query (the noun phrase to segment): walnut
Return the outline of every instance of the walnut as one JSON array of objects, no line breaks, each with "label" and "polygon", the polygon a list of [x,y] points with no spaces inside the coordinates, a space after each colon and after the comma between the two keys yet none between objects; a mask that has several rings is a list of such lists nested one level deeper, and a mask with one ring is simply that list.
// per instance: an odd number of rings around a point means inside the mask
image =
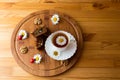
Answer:
[{"label": "walnut", "polygon": [[35,18],[34,20],[34,24],[37,25],[38,25],[42,24],[42,20],[39,18]]},{"label": "walnut", "polygon": [[24,54],[28,52],[28,48],[26,46],[22,46],[21,48],[20,46],[20,51],[23,55]]}]

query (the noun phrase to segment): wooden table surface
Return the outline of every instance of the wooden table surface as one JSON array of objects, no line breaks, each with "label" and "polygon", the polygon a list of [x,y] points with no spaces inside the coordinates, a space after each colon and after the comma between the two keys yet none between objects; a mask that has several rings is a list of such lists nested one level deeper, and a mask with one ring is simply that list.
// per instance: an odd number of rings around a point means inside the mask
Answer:
[{"label": "wooden table surface", "polygon": [[[118,0],[0,0],[0,80],[120,80],[120,1]],[[28,73],[18,66],[12,55],[10,47],[10,42],[12,33],[18,22],[24,18],[24,17],[33,12],[40,10],[44,10],[47,9],[53,9],[67,14],[74,18],[81,27],[83,32],[84,40],[84,46],[82,54],[75,66],[66,72],[60,75],[52,77],[40,77],[34,76]]]}]

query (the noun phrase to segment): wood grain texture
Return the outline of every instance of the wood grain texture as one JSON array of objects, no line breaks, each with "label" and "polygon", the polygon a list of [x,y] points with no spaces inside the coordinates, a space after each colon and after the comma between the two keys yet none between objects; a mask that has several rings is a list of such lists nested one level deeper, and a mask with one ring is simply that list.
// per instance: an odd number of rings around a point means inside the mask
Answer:
[{"label": "wood grain texture", "polygon": [[[1,35],[0,42],[0,71],[0,80],[51,80],[120,80],[120,27],[120,3],[116,2],[113,3],[112,0],[0,0],[0,37]],[[18,66],[13,58],[10,48],[10,41],[12,33],[14,29],[18,22],[24,18],[24,17],[33,12],[40,10],[44,10],[45,9],[54,9],[61,12],[65,13],[69,15],[75,19],[81,27],[83,32],[84,38],[84,47],[82,55],[75,66],[70,70],[65,73],[58,76],[52,77],[37,77],[30,74],[26,72]]]}]

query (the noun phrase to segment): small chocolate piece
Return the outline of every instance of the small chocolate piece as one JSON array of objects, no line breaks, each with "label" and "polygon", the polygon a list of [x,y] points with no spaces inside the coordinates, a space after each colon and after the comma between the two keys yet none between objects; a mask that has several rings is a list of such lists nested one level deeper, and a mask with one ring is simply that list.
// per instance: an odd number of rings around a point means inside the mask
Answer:
[{"label": "small chocolate piece", "polygon": [[38,50],[43,48],[45,42],[44,42],[50,33],[48,29],[46,29],[48,28],[44,26],[46,25],[39,25],[39,28],[35,29],[34,32],[30,33],[36,38],[36,47]]},{"label": "small chocolate piece", "polygon": [[37,25],[38,25],[42,24],[42,20],[39,18],[35,18],[34,20],[34,24]]},{"label": "small chocolate piece", "polygon": [[47,28],[45,27],[41,27],[39,28],[38,28],[32,33],[34,37],[38,37],[46,33],[47,32]]},{"label": "small chocolate piece", "polygon": [[37,45],[36,43],[37,49],[38,49],[42,47],[44,43],[42,38],[37,38]]},{"label": "small chocolate piece", "polygon": [[28,48],[26,46],[22,46],[21,48],[20,46],[20,51],[23,55],[24,54],[28,52]]}]

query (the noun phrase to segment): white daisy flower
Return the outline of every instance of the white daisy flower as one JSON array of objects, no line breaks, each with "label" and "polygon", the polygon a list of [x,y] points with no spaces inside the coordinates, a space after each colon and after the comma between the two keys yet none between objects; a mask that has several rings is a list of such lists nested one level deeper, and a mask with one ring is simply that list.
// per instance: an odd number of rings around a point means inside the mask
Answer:
[{"label": "white daisy flower", "polygon": [[59,57],[60,55],[60,51],[56,50],[54,50],[52,55],[54,56],[52,57]]},{"label": "white daisy flower", "polygon": [[40,54],[35,54],[37,55],[33,55],[35,56],[32,58],[36,60],[34,61],[37,65],[38,64],[40,63],[42,58]]},{"label": "white daisy flower", "polygon": [[59,20],[59,15],[58,14],[54,14],[51,18],[51,20],[54,25],[58,24],[58,23],[60,19]]},{"label": "white daisy flower", "polygon": [[63,46],[61,45],[65,45],[67,41],[65,37],[63,36],[58,36],[56,40],[56,42],[57,44]]},{"label": "white daisy flower", "polygon": [[18,34],[18,37],[21,37],[22,40],[27,38],[28,35],[26,31],[24,30],[20,30]]}]

